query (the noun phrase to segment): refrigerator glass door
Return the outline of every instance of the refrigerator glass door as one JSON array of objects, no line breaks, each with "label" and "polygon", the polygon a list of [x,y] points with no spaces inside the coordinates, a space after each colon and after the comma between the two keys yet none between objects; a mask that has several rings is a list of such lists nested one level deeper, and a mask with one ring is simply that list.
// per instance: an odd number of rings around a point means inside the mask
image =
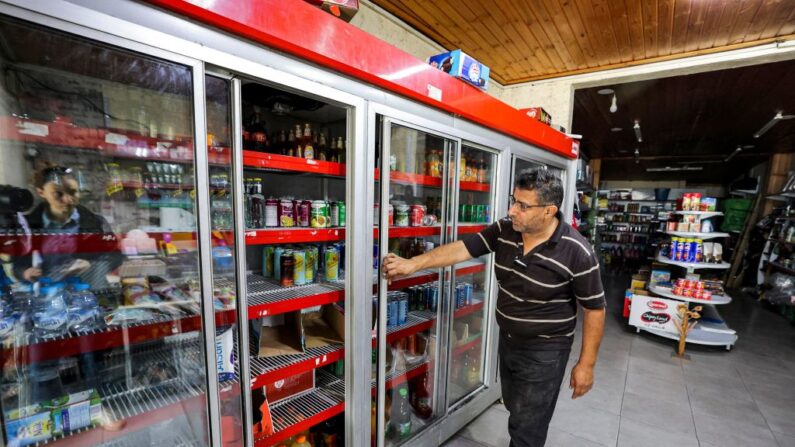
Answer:
[{"label": "refrigerator glass door", "polygon": [[[490,262],[493,256],[489,254],[470,261],[454,265],[450,294],[450,310],[452,318],[449,335],[448,358],[447,402],[449,407],[456,405],[459,401],[481,387],[484,382],[485,349],[484,336],[487,332],[486,324],[489,320],[486,314],[488,296],[491,289],[491,275]],[[498,158],[495,152],[464,143],[456,168],[458,186],[455,233],[458,240],[474,237],[500,216],[495,216],[495,172]]]},{"label": "refrigerator glass door", "polygon": [[15,19],[0,16],[0,63],[3,69],[0,78],[0,214],[2,222],[2,271],[0,275],[0,367],[0,403],[5,445],[188,445],[209,445],[208,400],[202,312],[202,298],[197,226],[196,163],[193,68]]},{"label": "refrigerator glass door", "polygon": [[446,242],[448,237],[441,231],[448,217],[449,164],[445,162],[458,146],[455,140],[379,117],[378,158],[382,160],[376,179],[375,221],[379,223],[376,232],[378,244],[374,249],[374,322],[373,366],[375,379],[373,393],[373,442],[382,445],[411,445],[411,439],[423,431],[442,414],[434,398],[439,376],[440,325],[445,284],[441,269],[424,270],[387,282],[377,271],[380,260],[389,253],[405,258],[420,255]]}]

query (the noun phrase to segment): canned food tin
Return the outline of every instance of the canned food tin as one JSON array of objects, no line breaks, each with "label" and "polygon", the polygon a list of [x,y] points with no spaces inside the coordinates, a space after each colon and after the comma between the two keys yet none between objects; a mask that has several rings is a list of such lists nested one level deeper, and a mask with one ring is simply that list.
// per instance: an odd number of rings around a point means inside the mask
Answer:
[{"label": "canned food tin", "polygon": [[294,285],[306,285],[306,253],[302,250],[293,251],[294,266],[293,267],[293,275]]},{"label": "canned food tin", "polygon": [[703,292],[702,290],[702,299],[707,300],[712,300],[713,294],[712,296],[712,292],[704,290]]},{"label": "canned food tin", "polygon": [[265,202],[265,227],[279,227],[279,201],[275,199],[267,199]]},{"label": "canned food tin", "polygon": [[291,200],[281,200],[278,211],[279,225],[281,227],[291,227],[295,226],[295,222],[294,209],[293,204]]},{"label": "canned food tin", "polygon": [[312,202],[311,209],[310,227],[315,228],[322,228],[326,227],[328,223],[328,219],[327,214],[328,214],[326,201],[318,200]]},{"label": "canned food tin", "polygon": [[334,281],[339,279],[339,261],[340,261],[338,248],[333,247],[327,247],[325,251],[325,276],[327,281]]},{"label": "canned food tin", "polygon": [[309,227],[310,225],[311,212],[312,200],[304,200],[300,202],[298,215],[297,219],[301,227]]},{"label": "canned food tin", "polygon": [[684,288],[681,286],[677,286],[672,289],[672,293],[679,296],[683,295]]}]

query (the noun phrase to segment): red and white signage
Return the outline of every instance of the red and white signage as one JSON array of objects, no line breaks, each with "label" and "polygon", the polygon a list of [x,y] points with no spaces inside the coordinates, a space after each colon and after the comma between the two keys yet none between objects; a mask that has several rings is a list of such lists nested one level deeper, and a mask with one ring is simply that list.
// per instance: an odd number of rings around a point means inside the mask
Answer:
[{"label": "red and white signage", "polygon": [[639,295],[633,294],[629,320],[629,324],[637,327],[661,330],[675,334],[679,334],[676,327],[677,306],[680,302],[672,300]]}]

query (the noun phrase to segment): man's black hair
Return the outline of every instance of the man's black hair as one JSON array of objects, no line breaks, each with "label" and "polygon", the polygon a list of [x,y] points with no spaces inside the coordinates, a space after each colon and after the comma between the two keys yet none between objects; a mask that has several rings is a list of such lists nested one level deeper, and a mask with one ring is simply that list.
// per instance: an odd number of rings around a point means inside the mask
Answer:
[{"label": "man's black hair", "polygon": [[514,184],[514,188],[536,192],[540,204],[545,204],[554,205],[561,208],[564,195],[564,191],[561,179],[548,169],[544,168],[526,169],[518,174]]}]

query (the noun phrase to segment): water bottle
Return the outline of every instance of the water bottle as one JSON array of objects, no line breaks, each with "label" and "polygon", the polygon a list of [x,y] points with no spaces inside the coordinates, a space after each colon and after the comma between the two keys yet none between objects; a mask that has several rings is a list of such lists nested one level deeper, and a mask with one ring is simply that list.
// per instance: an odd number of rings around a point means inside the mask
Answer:
[{"label": "water bottle", "polygon": [[32,320],[32,313],[35,296],[33,290],[33,285],[29,283],[22,283],[14,288],[12,292],[11,305],[12,311],[16,317],[19,324],[24,332],[31,330]]},{"label": "water bottle", "polygon": [[7,302],[5,294],[0,293],[0,342],[3,342],[13,334],[17,319],[13,312],[9,303]]},{"label": "water bottle", "polygon": [[66,334],[67,329],[68,313],[63,291],[60,287],[53,285],[48,285],[40,288],[40,295],[33,301],[33,313],[32,317],[35,337],[42,340],[60,337]]},{"label": "water bottle", "polygon": [[68,295],[68,330],[75,332],[79,332],[100,329],[102,326],[101,312],[94,294],[91,292],[89,284],[83,283],[73,284],[73,292]]}]

